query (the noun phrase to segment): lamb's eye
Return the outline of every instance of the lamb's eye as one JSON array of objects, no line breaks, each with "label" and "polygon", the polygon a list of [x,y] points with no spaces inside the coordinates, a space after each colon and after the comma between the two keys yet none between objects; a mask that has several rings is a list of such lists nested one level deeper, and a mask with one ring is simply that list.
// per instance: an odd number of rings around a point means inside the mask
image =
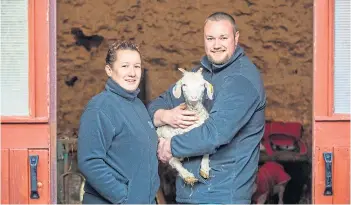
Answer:
[{"label": "lamb's eye", "polygon": [[183,88],[187,86],[186,84],[182,84],[182,86]]}]

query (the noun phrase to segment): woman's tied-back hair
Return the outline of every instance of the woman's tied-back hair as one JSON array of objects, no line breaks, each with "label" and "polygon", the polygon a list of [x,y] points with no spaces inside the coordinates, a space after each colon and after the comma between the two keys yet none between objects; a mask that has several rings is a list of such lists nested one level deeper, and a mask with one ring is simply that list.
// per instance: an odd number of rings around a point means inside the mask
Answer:
[{"label": "woman's tied-back hair", "polygon": [[117,60],[117,51],[120,50],[129,50],[136,51],[140,54],[139,48],[138,45],[130,41],[117,41],[113,43],[109,46],[109,48],[106,57],[105,61],[106,65],[110,65],[112,68],[112,64]]},{"label": "woman's tied-back hair", "polygon": [[214,21],[227,20],[233,25],[234,30],[234,34],[238,31],[238,27],[236,23],[234,18],[229,14],[224,12],[216,12],[212,14],[206,18],[205,23],[205,25],[208,20]]}]

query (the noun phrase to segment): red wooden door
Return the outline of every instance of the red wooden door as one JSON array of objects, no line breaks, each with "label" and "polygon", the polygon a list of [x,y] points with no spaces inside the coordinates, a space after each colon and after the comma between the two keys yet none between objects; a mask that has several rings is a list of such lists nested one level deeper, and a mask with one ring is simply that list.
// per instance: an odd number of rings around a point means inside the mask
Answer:
[{"label": "red wooden door", "polygon": [[[346,53],[350,51],[350,34],[349,25],[347,26],[347,19],[350,19],[350,0],[319,0],[314,2],[314,78],[313,89],[314,93],[313,104],[313,195],[313,203],[322,204],[350,204],[350,90],[349,86],[350,82],[350,53]],[[347,34],[349,38],[344,38]],[[346,54],[347,58],[342,56]]]},{"label": "red wooden door", "polygon": [[12,1],[2,2],[2,17],[1,21],[2,27],[1,33],[2,55],[1,72],[2,70],[1,102],[1,204],[44,204],[55,203],[55,157],[55,92],[52,88],[55,71],[55,63],[54,53],[50,51],[54,49],[56,40],[54,26],[49,24],[54,21],[55,1],[43,0],[30,0],[26,1]]}]

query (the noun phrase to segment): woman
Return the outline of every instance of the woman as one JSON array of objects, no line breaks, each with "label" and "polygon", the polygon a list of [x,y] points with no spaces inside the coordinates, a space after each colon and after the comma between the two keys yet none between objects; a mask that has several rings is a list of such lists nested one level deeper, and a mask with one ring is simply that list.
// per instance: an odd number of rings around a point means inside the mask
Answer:
[{"label": "woman", "polygon": [[110,46],[106,58],[105,70],[109,78],[108,79],[104,90],[90,100],[81,117],[78,140],[78,165],[79,169],[86,178],[85,191],[83,199],[83,204],[96,204],[111,203],[115,204],[126,203],[140,204],[143,203],[155,203],[155,199],[156,193],[159,187],[158,162],[156,154],[157,148],[157,136],[151,120],[145,107],[141,100],[137,98],[139,91],[138,87],[140,82],[142,70],[141,67],[141,57],[137,46],[130,42],[126,41],[121,43],[115,43]]}]

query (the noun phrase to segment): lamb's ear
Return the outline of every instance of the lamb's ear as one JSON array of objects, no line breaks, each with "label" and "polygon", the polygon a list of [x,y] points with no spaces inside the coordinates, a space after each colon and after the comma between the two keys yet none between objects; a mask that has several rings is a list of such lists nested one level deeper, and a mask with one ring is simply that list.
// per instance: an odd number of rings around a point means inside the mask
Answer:
[{"label": "lamb's ear", "polygon": [[196,72],[198,73],[202,73],[203,69],[201,66]]},{"label": "lamb's ear", "polygon": [[208,98],[211,100],[213,100],[213,94],[214,92],[212,84],[208,83],[210,82],[205,81],[205,85],[207,93]]},{"label": "lamb's ear", "polygon": [[181,94],[181,86],[182,84],[180,79],[175,85],[172,90],[173,95],[177,98],[180,98]]},{"label": "lamb's ear", "polygon": [[182,68],[179,68],[177,69],[183,73],[187,72],[186,71],[186,70]]}]

